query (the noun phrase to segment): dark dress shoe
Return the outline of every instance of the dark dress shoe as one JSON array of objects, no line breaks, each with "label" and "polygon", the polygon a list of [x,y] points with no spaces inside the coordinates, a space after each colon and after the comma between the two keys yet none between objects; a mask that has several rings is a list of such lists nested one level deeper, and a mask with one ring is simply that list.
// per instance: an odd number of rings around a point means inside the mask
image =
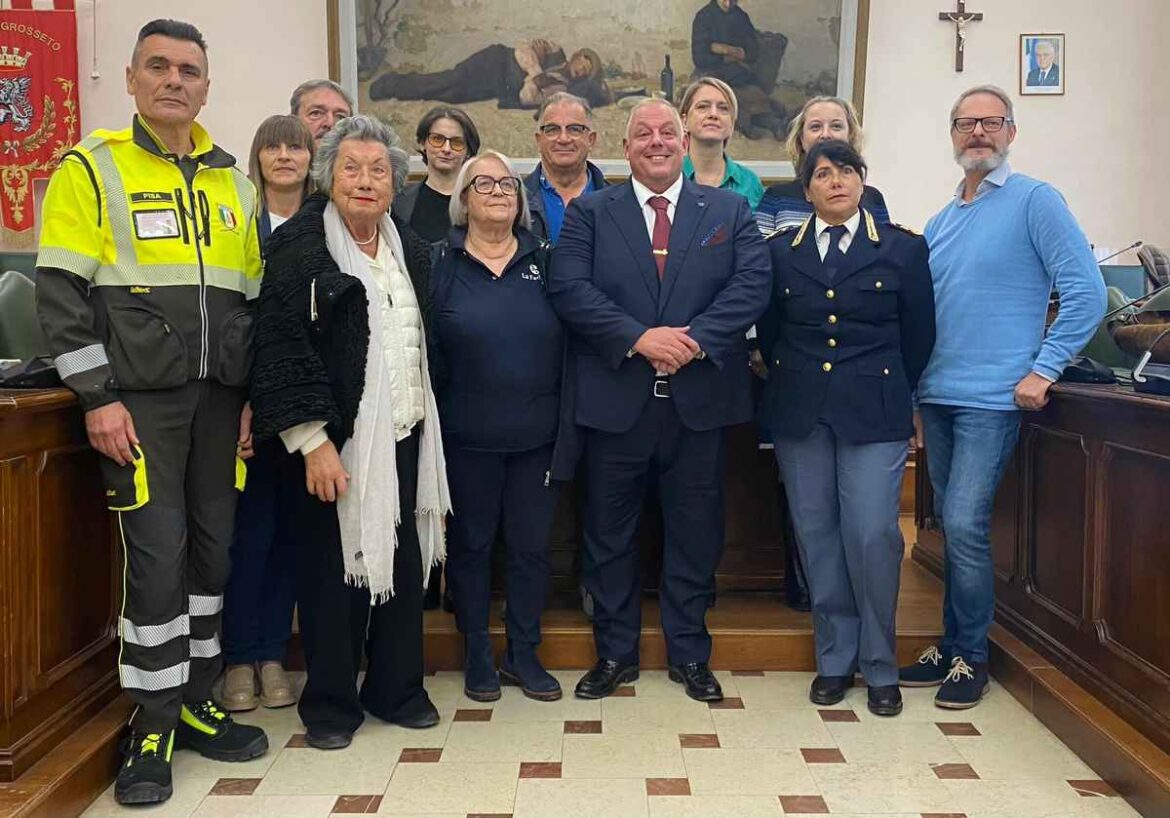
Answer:
[{"label": "dark dress shoe", "polygon": [[833,705],[841,702],[844,698],[848,689],[853,686],[853,676],[827,676],[817,675],[810,688],[809,698],[812,703],[824,706]]},{"label": "dark dress shoe", "polygon": [[620,684],[635,682],[639,677],[639,669],[637,665],[624,665],[614,660],[604,659],[599,659],[592,669],[577,683],[574,694],[579,698],[588,699],[600,699],[612,695]]},{"label": "dark dress shoe", "polygon": [[395,715],[390,721],[394,724],[409,729],[424,729],[436,726],[440,721],[440,715],[435,707],[428,697],[424,696],[423,700],[414,705],[408,710]]},{"label": "dark dress shoe", "polygon": [[668,676],[671,681],[684,684],[686,695],[695,700],[705,702],[721,701],[723,697],[721,686],[706,663],[688,663],[681,665],[673,665],[669,666]]},{"label": "dark dress shoe", "polygon": [[351,744],[353,736],[352,732],[325,730],[317,730],[309,729],[306,733],[306,743],[311,747],[322,750],[333,750],[345,748]]},{"label": "dark dress shoe", "polygon": [[894,685],[886,686],[868,686],[868,709],[874,714],[880,716],[897,716],[903,711],[903,702],[899,687]]}]

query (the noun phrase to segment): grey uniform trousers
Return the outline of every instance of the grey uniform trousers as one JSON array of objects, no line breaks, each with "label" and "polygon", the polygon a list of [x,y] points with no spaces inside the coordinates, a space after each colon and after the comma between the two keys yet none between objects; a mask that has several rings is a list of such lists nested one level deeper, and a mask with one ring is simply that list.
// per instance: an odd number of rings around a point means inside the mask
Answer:
[{"label": "grey uniform trousers", "polygon": [[827,676],[852,676],[859,668],[870,686],[882,686],[898,684],[895,619],[904,545],[898,523],[899,502],[908,441],[855,444],[838,438],[828,424],[818,423],[807,439],[775,438],[776,458],[783,477],[809,587],[814,624],[818,673]]},{"label": "grey uniform trousers", "polygon": [[211,686],[222,666],[219,638],[223,593],[230,567],[229,555],[237,496],[236,444],[244,391],[201,379],[170,390],[124,391],[118,395],[131,415],[140,445],[136,462],[122,467],[109,458],[101,457],[108,507],[117,514],[116,527],[124,552],[123,603],[118,625],[121,645],[118,663],[120,683],[137,708],[131,722],[136,733],[164,732],[176,726],[182,704],[210,699]]}]

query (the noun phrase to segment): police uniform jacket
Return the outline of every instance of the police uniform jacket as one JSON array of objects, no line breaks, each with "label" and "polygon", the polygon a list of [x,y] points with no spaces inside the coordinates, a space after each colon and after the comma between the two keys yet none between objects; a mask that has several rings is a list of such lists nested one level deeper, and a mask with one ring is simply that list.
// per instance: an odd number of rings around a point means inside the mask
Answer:
[{"label": "police uniform jacket", "polygon": [[119,131],[99,130],[68,151],[50,181],[43,206],[44,219],[37,265],[37,310],[63,381],[76,392],[86,411],[117,400],[118,390],[151,390],[178,387],[193,379],[212,378],[228,386],[244,386],[249,376],[252,317],[248,301],[258,296],[262,267],[258,235],[257,194],[250,180],[235,167],[235,159],[215,143],[197,122],[192,128],[193,151],[182,157],[170,153],[137,115],[130,127]]},{"label": "police uniform jacket", "polygon": [[913,433],[911,396],[931,354],[935,336],[934,299],[925,238],[897,226],[877,223],[868,211],[862,210],[860,223],[843,260],[834,271],[822,262],[814,234],[815,217],[809,217],[800,228],[787,228],[772,236],[769,246],[774,275],[771,303],[759,325],[761,346],[769,371],[759,421],[777,437],[804,438],[820,420],[829,424],[840,438],[857,444],[908,439]]}]

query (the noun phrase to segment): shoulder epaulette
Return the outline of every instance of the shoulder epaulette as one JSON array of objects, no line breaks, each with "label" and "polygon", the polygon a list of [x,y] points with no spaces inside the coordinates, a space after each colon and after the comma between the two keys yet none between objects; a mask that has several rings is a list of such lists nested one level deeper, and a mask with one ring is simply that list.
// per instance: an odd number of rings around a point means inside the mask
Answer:
[{"label": "shoulder epaulette", "polygon": [[922,234],[907,226],[892,222],[888,222],[888,225],[893,228],[913,236],[921,236]]},{"label": "shoulder epaulette", "polygon": [[796,230],[800,226],[791,224],[776,229],[772,231],[764,236],[764,241],[770,241],[776,238]]}]

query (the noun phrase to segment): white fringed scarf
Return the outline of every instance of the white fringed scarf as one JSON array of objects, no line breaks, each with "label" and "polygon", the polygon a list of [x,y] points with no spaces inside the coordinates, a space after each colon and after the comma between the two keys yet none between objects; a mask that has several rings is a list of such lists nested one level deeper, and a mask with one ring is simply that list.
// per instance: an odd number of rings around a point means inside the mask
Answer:
[{"label": "white fringed scarf", "polygon": [[[349,489],[336,502],[347,584],[370,588],[371,605],[381,604],[394,595],[393,571],[398,525],[402,520],[399,498],[390,375],[384,360],[381,293],[369,269],[369,261],[350,234],[332,201],[323,213],[327,247],[342,272],[360,280],[367,294],[369,334],[363,389],[352,437],[344,444],[339,458],[350,477]],[[431,567],[446,558],[442,520],[451,509],[438,412],[428,372],[425,330],[420,320],[420,348],[424,410],[418,460],[417,498],[414,513],[422,559],[420,582],[425,586]],[[387,214],[379,222],[379,240],[386,242],[404,275],[407,270],[401,239]]]}]

